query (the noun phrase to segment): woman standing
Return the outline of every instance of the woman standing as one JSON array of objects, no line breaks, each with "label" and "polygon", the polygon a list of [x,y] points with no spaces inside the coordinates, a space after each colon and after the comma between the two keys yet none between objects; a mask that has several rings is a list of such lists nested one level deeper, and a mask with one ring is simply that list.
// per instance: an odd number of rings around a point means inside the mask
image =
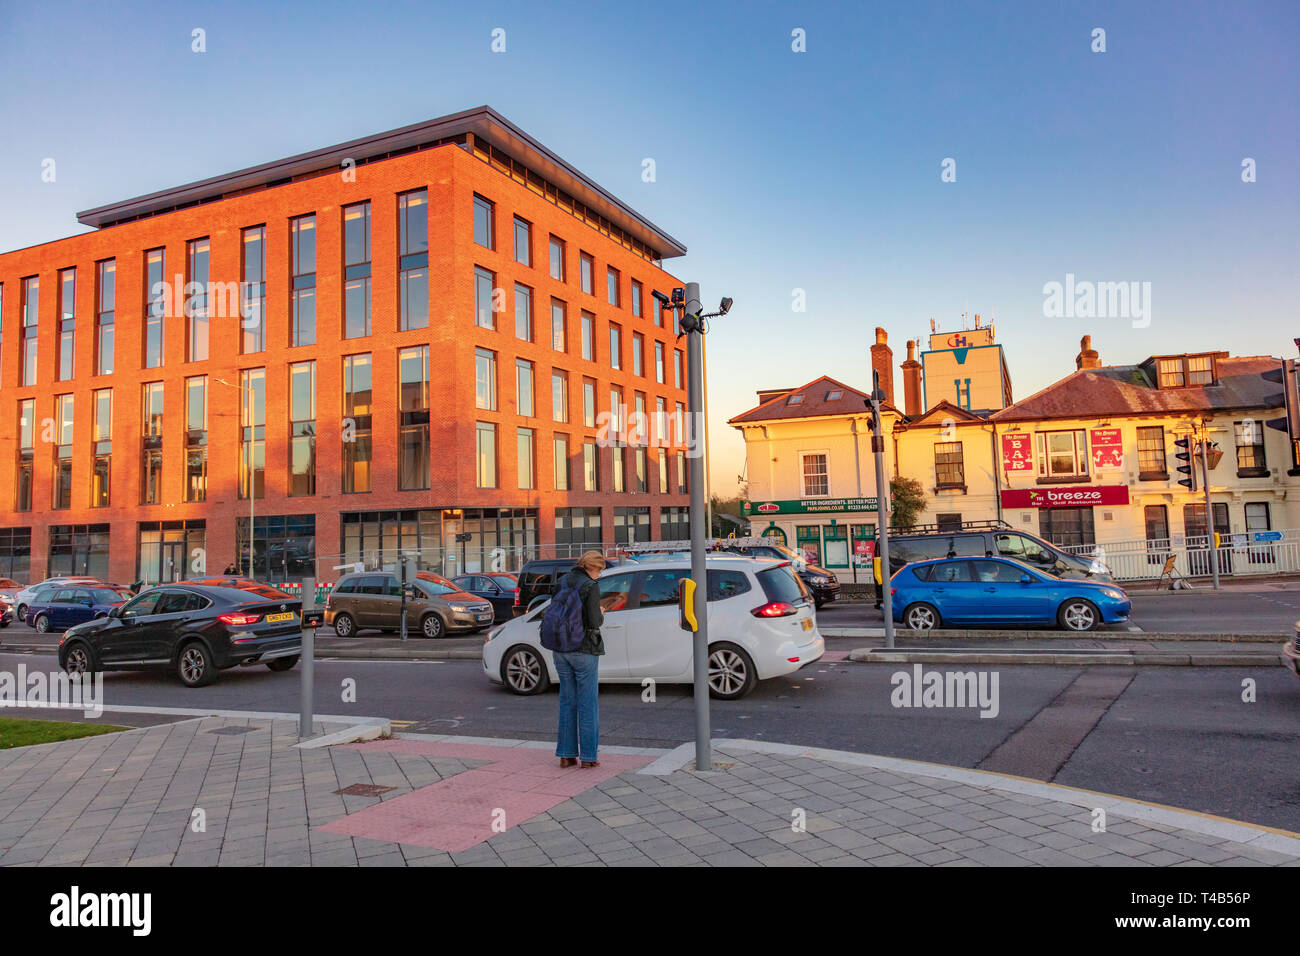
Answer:
[{"label": "woman standing", "polygon": [[582,555],[574,569],[567,574],[561,583],[560,590],[574,588],[581,602],[584,637],[579,648],[570,652],[552,651],[559,678],[559,713],[556,755],[560,758],[560,767],[571,767],[580,760],[583,768],[598,766],[598,658],[605,653],[600,629],[603,619],[597,578],[607,563],[599,551],[591,550]]}]

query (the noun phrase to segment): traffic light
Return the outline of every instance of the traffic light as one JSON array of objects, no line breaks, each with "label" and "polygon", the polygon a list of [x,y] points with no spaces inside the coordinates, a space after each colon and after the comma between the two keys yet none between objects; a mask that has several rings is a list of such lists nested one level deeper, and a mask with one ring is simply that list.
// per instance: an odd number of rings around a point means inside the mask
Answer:
[{"label": "traffic light", "polygon": [[1194,457],[1195,453],[1193,439],[1190,436],[1175,440],[1175,445],[1179,450],[1175,455],[1176,459],[1184,463],[1179,465],[1176,470],[1187,477],[1179,479],[1179,483],[1187,488],[1195,493],[1197,484]]},{"label": "traffic light", "polygon": [[693,579],[687,577],[680,579],[678,599],[679,607],[679,625],[681,629],[691,632],[699,631],[699,627],[695,612],[695,598],[697,585]]}]

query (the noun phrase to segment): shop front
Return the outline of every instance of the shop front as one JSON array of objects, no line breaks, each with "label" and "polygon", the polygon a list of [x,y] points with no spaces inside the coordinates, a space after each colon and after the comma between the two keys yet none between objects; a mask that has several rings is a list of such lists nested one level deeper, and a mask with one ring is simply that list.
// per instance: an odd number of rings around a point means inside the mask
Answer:
[{"label": "shop front", "polygon": [[875,513],[877,509],[877,498],[838,498],[742,502],[742,515],[750,520],[750,535],[768,537],[804,553],[810,563],[832,570],[845,571],[853,566],[853,556],[867,553],[875,535]]},{"label": "shop front", "polygon": [[1001,503],[1004,511],[1031,509],[1037,513],[1039,524],[1037,532],[1043,539],[1062,547],[1083,547],[1097,544],[1094,507],[1127,506],[1130,502],[1128,486],[1123,485],[1063,485],[1023,489],[1006,489],[1001,492]]}]

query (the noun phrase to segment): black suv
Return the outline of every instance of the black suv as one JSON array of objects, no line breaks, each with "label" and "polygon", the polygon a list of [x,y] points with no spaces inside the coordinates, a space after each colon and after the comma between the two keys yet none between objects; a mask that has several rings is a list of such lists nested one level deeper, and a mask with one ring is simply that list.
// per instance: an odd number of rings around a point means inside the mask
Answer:
[{"label": "black suv", "polygon": [[808,563],[801,555],[784,546],[777,544],[743,545],[729,545],[723,541],[710,547],[709,551],[724,551],[754,558],[766,558],[787,561],[791,563],[799,577],[813,595],[815,606],[818,610],[825,604],[837,600],[840,592],[840,585],[835,574],[827,569]]},{"label": "black suv", "polygon": [[[576,566],[578,556],[560,559],[536,559],[528,561],[518,573],[518,577],[513,608],[513,615],[518,616],[550,597],[556,591],[559,581]],[[607,566],[617,566],[620,562],[616,559],[606,557]]]}]

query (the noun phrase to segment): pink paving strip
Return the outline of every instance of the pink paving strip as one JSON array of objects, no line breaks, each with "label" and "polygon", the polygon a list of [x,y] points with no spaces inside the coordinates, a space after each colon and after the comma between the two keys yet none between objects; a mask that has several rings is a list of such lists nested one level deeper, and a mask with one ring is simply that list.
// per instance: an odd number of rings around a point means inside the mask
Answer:
[{"label": "pink paving strip", "polygon": [[819,660],[825,662],[837,662],[847,660],[850,652],[846,651],[825,651]]},{"label": "pink paving strip", "polygon": [[446,743],[393,739],[347,746],[358,750],[492,761],[484,766],[459,773],[447,779],[360,810],[317,828],[324,832],[434,848],[449,852],[460,852],[493,837],[493,812],[503,809],[506,826],[514,827],[621,773],[647,765],[654,757],[601,754],[599,768],[561,768],[551,749]]}]

